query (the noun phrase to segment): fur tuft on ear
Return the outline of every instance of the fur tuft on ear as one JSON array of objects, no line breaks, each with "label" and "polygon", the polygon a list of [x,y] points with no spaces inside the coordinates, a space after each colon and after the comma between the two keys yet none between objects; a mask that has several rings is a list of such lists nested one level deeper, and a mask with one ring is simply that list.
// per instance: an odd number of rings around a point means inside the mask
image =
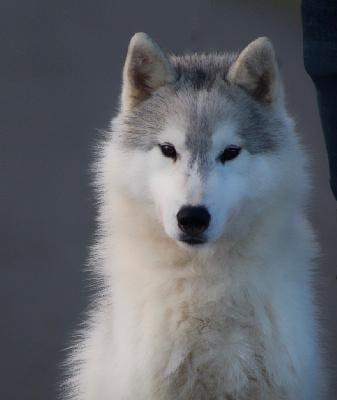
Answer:
[{"label": "fur tuft on ear", "polygon": [[122,107],[123,111],[130,111],[140,103],[150,97],[153,92],[162,86],[174,80],[174,70],[170,62],[157,44],[145,33],[136,33],[132,38],[129,45],[123,73]]},{"label": "fur tuft on ear", "polygon": [[275,107],[283,102],[283,94],[276,58],[273,46],[270,40],[265,37],[260,37],[248,45],[239,55],[237,59],[231,67],[226,79],[244,90],[252,97],[256,100],[262,103],[271,105]]}]

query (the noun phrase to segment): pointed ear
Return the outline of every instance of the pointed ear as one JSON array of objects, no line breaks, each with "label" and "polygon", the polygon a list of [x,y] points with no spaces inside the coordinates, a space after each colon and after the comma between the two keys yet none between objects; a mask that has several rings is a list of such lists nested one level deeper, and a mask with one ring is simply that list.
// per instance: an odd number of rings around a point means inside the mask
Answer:
[{"label": "pointed ear", "polygon": [[283,98],[282,89],[277,63],[273,46],[269,39],[264,37],[260,37],[248,45],[239,55],[237,59],[231,67],[227,75],[227,79],[244,90],[252,97],[259,102],[276,106],[281,103]]},{"label": "pointed ear", "polygon": [[123,73],[122,108],[125,111],[130,111],[140,103],[150,97],[154,91],[169,82],[173,81],[174,77],[174,70],[170,62],[159,47],[149,36],[144,33],[136,33],[132,38],[129,45]]}]

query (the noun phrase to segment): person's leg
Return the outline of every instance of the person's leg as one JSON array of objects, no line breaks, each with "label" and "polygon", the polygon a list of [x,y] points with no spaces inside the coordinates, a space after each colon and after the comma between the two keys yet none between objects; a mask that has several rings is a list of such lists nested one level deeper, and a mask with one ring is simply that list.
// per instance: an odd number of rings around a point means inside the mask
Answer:
[{"label": "person's leg", "polygon": [[328,153],[330,173],[330,181],[332,190],[337,201],[337,0],[302,0],[303,48],[305,69],[312,79],[315,85],[317,92],[317,97],[322,126]]}]

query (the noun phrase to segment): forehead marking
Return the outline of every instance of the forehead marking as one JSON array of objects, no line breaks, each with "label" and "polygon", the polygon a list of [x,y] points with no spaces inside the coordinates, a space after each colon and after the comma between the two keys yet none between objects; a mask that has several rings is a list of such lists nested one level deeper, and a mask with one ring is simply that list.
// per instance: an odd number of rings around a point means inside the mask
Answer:
[{"label": "forehead marking", "polygon": [[195,92],[194,105],[191,109],[188,116],[185,145],[190,154],[189,167],[190,167],[197,162],[198,170],[202,173],[207,168],[207,156],[212,146],[212,135],[214,127],[214,123],[211,122],[211,113],[208,112],[207,96],[207,92],[203,91]]}]

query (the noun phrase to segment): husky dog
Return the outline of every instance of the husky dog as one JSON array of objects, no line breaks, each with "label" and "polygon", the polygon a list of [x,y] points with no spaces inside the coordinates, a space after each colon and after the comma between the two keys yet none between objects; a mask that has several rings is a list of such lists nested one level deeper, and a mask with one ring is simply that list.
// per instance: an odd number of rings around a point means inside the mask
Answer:
[{"label": "husky dog", "polygon": [[315,255],[315,237],[303,211],[308,185],[305,157],[294,132],[293,122],[285,112],[282,87],[272,44],[267,38],[258,38],[238,54],[196,54],[181,56],[167,56],[145,33],[137,33],[130,42],[124,70],[120,113],[112,122],[111,132],[102,146],[98,165],[97,184],[100,198],[99,239],[93,253],[94,267],[104,285],[90,312],[87,325],[70,358],[70,376],[65,398],[83,400],[321,400],[322,377],[312,292],[312,259]]}]

